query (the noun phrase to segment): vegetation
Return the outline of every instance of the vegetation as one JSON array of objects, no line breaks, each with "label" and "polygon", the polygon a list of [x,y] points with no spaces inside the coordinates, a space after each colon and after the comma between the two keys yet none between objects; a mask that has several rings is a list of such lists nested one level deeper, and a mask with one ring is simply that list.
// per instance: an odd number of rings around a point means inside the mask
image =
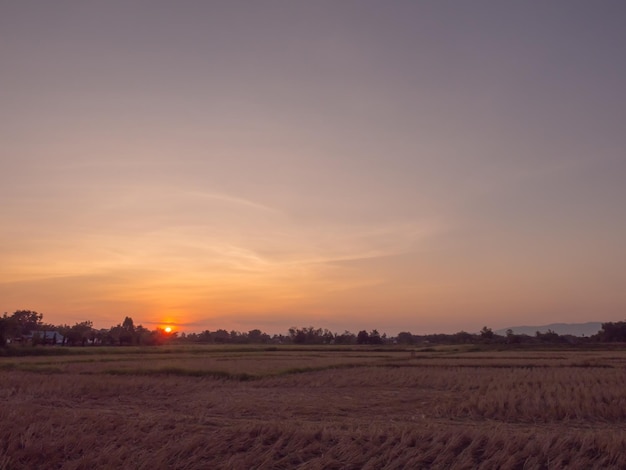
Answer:
[{"label": "vegetation", "polygon": [[0,468],[197,468],[389,468],[626,468],[626,435],[621,430],[626,419],[626,399],[622,391],[626,375],[626,351],[570,349],[496,350],[486,343],[478,347],[443,346],[427,351],[401,346],[301,346],[171,345],[158,348],[119,347],[59,348],[73,353],[60,356],[0,357]]},{"label": "vegetation", "polygon": [[[463,331],[453,334],[415,335],[409,332],[401,332],[395,337],[389,337],[375,329],[371,331],[362,330],[355,334],[349,331],[339,334],[326,329],[312,327],[290,328],[287,335],[270,335],[254,328],[248,332],[228,331],[221,329],[188,334],[168,331],[160,328],[150,330],[140,325],[135,326],[133,319],[127,315],[121,323],[108,329],[95,329],[91,321],[77,322],[74,326],[44,324],[42,314],[28,310],[18,310],[11,315],[5,314],[0,319],[0,347],[9,344],[80,346],[115,346],[179,344],[281,344],[308,345],[436,345],[491,344],[495,345],[588,344],[600,342],[626,342],[626,322],[603,323],[600,331],[592,337],[578,337],[570,335],[560,335],[552,331],[536,332],[535,336],[513,334],[509,329],[503,337],[485,325],[476,335]],[[15,352],[10,354],[24,354]]]},{"label": "vegetation", "polygon": [[114,327],[97,330],[88,319],[72,326],[44,324],[43,315],[26,309],[0,317],[0,469],[51,468],[71,469],[120,467],[131,468],[342,468],[626,468],[626,435],[620,430],[626,420],[626,399],[622,391],[626,375],[626,322],[604,323],[598,334],[590,338],[567,337],[550,331],[534,335],[496,334],[486,326],[476,334],[461,332],[451,335],[415,335],[405,331],[392,338],[375,330],[337,333],[314,327],[290,328],[287,335],[269,335],[257,329],[245,333],[222,330],[180,335],[159,329],[148,330],[128,317]]},{"label": "vegetation", "polygon": [[43,322],[43,314],[28,310],[18,310],[9,316],[6,312],[0,319],[0,347],[8,344],[51,345],[69,346],[104,345],[159,345],[164,344],[177,338],[177,332],[170,333],[158,328],[151,331],[141,325],[135,326],[132,317],[125,317],[122,323],[107,329],[95,329],[92,322],[88,320],[71,325],[52,325]]}]

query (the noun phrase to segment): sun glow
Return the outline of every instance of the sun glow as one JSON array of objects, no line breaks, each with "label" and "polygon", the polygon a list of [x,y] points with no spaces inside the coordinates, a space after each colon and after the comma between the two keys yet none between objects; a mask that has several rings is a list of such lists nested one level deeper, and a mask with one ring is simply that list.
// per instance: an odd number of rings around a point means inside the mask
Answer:
[{"label": "sun glow", "polygon": [[170,326],[166,326],[164,329],[164,330],[166,333],[170,333],[172,332],[172,328]]}]

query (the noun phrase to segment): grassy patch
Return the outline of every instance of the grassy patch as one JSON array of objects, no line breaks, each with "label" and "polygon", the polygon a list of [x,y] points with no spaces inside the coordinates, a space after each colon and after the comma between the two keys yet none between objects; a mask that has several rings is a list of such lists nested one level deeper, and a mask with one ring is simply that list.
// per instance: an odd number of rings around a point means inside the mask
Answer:
[{"label": "grassy patch", "polygon": [[107,369],[102,372],[109,375],[138,376],[156,376],[169,375],[187,377],[208,377],[222,379],[241,381],[251,380],[258,377],[250,374],[242,373],[235,374],[221,370],[213,370],[191,369],[176,367],[160,367],[162,368],[146,369],[138,368],[128,369],[124,368],[120,369]]},{"label": "grassy patch", "polygon": [[62,373],[64,371],[60,368],[55,366],[48,365],[32,364],[27,364],[5,363],[0,365],[0,370],[5,371],[18,371],[39,373],[50,374]]},{"label": "grassy patch", "polygon": [[296,367],[283,370],[273,374],[268,374],[268,376],[281,376],[299,374],[329,370],[340,369],[350,369],[362,367],[371,367],[375,364],[367,363],[346,363],[342,364],[336,364],[324,366],[300,367]]}]

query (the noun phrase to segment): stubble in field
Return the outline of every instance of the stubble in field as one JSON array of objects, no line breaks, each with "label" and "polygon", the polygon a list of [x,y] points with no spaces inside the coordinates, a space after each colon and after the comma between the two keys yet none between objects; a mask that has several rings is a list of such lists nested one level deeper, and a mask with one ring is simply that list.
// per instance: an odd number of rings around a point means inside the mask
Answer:
[{"label": "stubble in field", "polygon": [[626,468],[624,424],[626,413],[624,354],[614,352],[418,353],[413,357],[406,351],[294,350],[290,349],[234,351],[204,349],[148,354],[136,352],[1,360],[0,411],[0,469],[27,468],[303,468]]}]

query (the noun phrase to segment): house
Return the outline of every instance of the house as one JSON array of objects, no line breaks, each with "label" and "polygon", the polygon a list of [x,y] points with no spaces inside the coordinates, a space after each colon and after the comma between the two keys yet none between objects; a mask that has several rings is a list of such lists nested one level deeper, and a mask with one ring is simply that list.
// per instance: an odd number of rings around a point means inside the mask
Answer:
[{"label": "house", "polygon": [[44,331],[32,331],[27,335],[24,336],[24,342],[31,342],[35,344],[41,344],[60,345],[64,343],[64,337],[58,332],[53,330],[51,331],[48,330]]}]

